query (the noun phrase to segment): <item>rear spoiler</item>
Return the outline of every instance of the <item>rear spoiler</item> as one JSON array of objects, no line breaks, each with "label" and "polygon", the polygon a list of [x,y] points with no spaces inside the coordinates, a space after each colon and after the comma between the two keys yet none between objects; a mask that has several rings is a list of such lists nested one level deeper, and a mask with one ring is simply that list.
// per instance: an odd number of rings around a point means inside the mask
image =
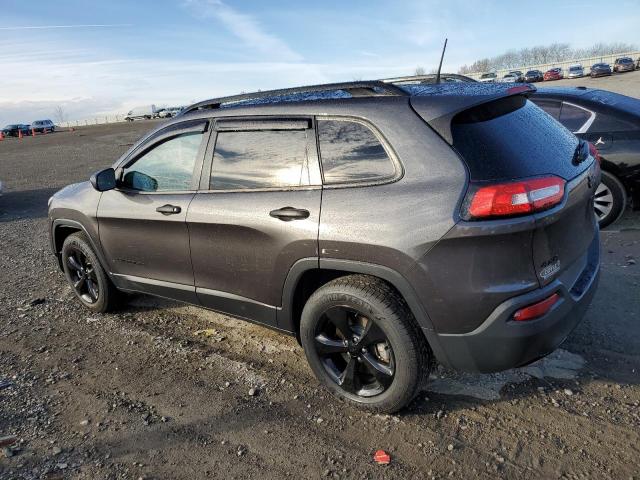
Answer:
[{"label": "rear spoiler", "polygon": [[471,83],[464,84],[458,83],[456,84],[424,85],[409,85],[400,87],[412,90],[410,101],[412,107],[449,145],[453,144],[451,125],[453,118],[459,113],[482,104],[511,96],[522,95],[526,96],[536,91],[535,87],[528,84],[509,86],[503,84]]}]

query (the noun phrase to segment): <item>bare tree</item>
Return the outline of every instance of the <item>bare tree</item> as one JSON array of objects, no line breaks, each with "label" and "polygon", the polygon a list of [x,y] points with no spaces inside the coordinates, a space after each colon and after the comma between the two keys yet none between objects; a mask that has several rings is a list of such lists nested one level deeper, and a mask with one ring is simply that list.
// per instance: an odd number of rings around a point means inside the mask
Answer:
[{"label": "bare tree", "polygon": [[422,76],[426,74],[426,70],[421,66],[417,66],[414,71],[414,75],[417,76]]},{"label": "bare tree", "polygon": [[638,49],[637,45],[619,42],[607,44],[599,43],[588,48],[574,49],[567,43],[555,43],[544,46],[536,46],[519,50],[510,50],[495,57],[477,60],[470,65],[464,65],[459,69],[459,73],[464,74],[494,70],[521,67],[565,61],[582,58],[603,56],[634,51]]},{"label": "bare tree", "polygon": [[54,112],[54,117],[57,123],[61,124],[67,121],[67,115],[65,110],[63,106],[59,105],[55,107]]}]

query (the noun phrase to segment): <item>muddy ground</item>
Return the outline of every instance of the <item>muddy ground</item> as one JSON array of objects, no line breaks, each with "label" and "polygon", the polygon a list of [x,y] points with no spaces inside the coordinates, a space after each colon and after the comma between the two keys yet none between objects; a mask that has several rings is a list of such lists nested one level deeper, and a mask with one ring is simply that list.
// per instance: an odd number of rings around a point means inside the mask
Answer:
[{"label": "muddy ground", "polygon": [[[47,242],[46,198],[66,184],[87,179],[90,173],[109,164],[150,126],[151,122],[83,128],[34,138],[0,141],[0,179],[6,184],[0,205],[0,436],[16,435],[18,442],[0,452],[0,479],[121,479],[280,478],[640,478],[640,264],[640,214],[631,212],[602,235],[602,275],[599,291],[583,322],[555,354],[528,367],[495,375],[462,375],[438,368],[426,389],[406,411],[394,416],[369,415],[333,400],[315,381],[295,340],[269,330],[197,308],[143,296],[133,297],[126,308],[115,314],[95,315],[81,309],[57,268]],[[376,466],[371,455],[381,447],[393,458],[389,466]]]}]

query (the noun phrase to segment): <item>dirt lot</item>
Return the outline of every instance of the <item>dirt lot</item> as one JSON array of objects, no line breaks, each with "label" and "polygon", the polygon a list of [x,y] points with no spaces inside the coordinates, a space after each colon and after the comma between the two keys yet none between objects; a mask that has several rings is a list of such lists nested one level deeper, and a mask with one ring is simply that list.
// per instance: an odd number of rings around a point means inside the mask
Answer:
[{"label": "dirt lot", "polygon": [[[99,479],[302,478],[640,478],[640,264],[640,215],[632,212],[602,236],[602,275],[599,291],[585,319],[557,353],[526,368],[493,375],[462,375],[439,369],[411,408],[396,416],[369,415],[332,400],[314,380],[295,339],[203,310],[145,296],[133,297],[126,308],[115,314],[93,315],[79,307],[48,250],[46,210],[47,197],[66,184],[87,179],[91,172],[108,165],[152,124],[151,122],[95,127],[0,143],[0,176],[6,187],[0,206],[0,436],[15,435],[19,442],[0,453],[0,479]],[[393,457],[389,466],[376,466],[371,455],[381,447]]]}]

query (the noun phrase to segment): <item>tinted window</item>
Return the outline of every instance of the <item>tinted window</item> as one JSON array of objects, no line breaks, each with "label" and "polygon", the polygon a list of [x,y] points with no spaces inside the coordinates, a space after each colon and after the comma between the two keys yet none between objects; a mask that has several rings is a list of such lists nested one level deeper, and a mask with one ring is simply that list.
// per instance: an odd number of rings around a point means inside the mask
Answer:
[{"label": "tinted window", "polygon": [[588,121],[591,116],[590,112],[581,108],[564,103],[563,103],[559,120],[566,128],[573,132],[577,131]]},{"label": "tinted window", "polygon": [[561,101],[546,100],[534,99],[534,103],[555,119],[558,120],[560,116],[561,105]]},{"label": "tinted window", "polygon": [[395,173],[395,167],[379,140],[369,128],[359,122],[336,120],[319,120],[317,124],[320,150],[322,160],[324,179],[325,183],[329,184],[360,181],[372,181],[392,177]]},{"label": "tinted window", "polygon": [[234,189],[281,188],[310,185],[311,182],[307,152],[308,137],[310,130],[259,130],[257,131],[223,131],[218,133],[213,160],[210,188],[215,190]]},{"label": "tinted window", "polygon": [[471,180],[508,180],[546,174],[555,174],[567,180],[573,178],[589,165],[584,162],[577,166],[571,162],[579,142],[574,135],[533,104],[522,97],[508,97],[464,112],[455,117],[452,123],[453,144],[464,159],[469,169]]},{"label": "tinted window", "polygon": [[187,133],[170,138],[155,146],[140,157],[131,165],[125,168],[122,182],[125,187],[142,191],[182,191],[191,189],[193,173],[203,135],[202,133]]}]

